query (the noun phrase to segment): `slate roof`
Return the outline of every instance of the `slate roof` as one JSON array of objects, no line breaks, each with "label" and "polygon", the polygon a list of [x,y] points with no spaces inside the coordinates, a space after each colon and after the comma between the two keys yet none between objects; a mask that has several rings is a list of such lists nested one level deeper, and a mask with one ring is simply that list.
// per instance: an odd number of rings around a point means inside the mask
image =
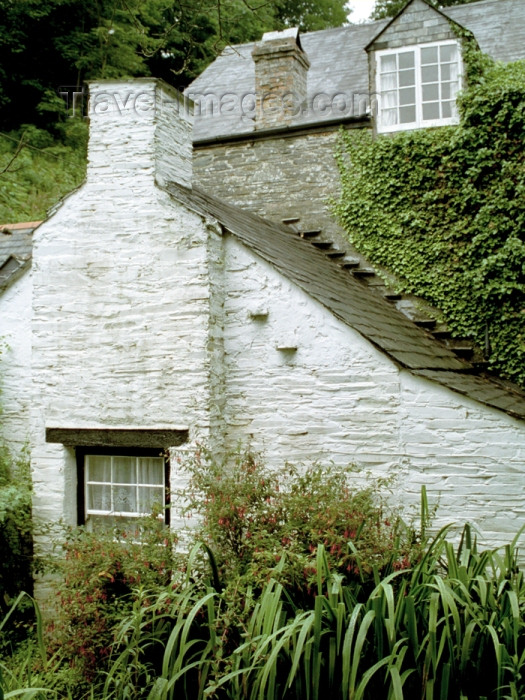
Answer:
[{"label": "slate roof", "polygon": [[[302,34],[301,43],[310,60],[311,65],[308,75],[308,110],[294,123],[298,126],[325,123],[338,119],[366,117],[366,97],[369,93],[368,78],[368,60],[365,48],[386,26],[390,20],[383,20],[367,24],[354,25]],[[187,89],[186,93],[196,101],[194,142],[225,136],[253,132],[254,125],[249,96],[253,95],[255,82],[254,65],[251,55],[255,42],[226,48],[223,52]],[[525,0],[482,0],[463,5],[442,9],[443,13],[473,33],[481,49],[497,60],[508,61],[525,58]],[[325,101],[321,102],[322,109],[316,108],[315,98],[320,95],[339,96],[328,110]],[[216,101],[212,116],[208,116],[212,99]],[[200,103],[205,114],[199,113],[199,103],[206,94],[208,98]],[[219,108],[221,97],[227,107]]]},{"label": "slate roof", "polygon": [[30,265],[32,250],[32,236],[34,229],[38,226],[40,222],[28,222],[9,225],[0,225],[0,293],[8,286]]},{"label": "slate roof", "polygon": [[197,213],[214,218],[230,233],[326,308],[340,320],[357,331],[399,366],[491,407],[499,409],[517,418],[525,419],[525,393],[513,385],[487,376],[476,376],[472,365],[456,356],[452,351],[406,317],[379,294],[345,270],[305,239],[292,232],[287,226],[270,222],[237,207],[229,205],[197,188],[190,190],[171,183],[165,188],[176,200]]}]

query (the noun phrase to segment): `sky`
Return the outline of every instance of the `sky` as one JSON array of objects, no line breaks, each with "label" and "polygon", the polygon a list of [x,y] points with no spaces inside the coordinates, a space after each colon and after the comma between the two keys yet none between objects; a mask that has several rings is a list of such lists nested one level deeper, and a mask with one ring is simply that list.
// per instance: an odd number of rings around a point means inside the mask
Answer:
[{"label": "sky", "polygon": [[350,0],[347,4],[354,11],[351,13],[350,22],[356,23],[367,19],[372,11],[376,0]]}]

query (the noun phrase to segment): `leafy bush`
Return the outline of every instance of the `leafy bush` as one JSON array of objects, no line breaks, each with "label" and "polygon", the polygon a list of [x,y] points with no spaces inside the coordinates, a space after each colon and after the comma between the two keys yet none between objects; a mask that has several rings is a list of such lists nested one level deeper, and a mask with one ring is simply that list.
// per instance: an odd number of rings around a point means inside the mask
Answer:
[{"label": "leafy bush", "polygon": [[0,610],[5,609],[21,590],[32,593],[32,530],[31,507],[32,492],[29,462],[24,454],[14,461],[6,445],[0,445]]},{"label": "leafy bush", "polygon": [[296,604],[312,597],[317,589],[319,574],[316,565],[316,555],[319,544],[323,545],[331,570],[338,573],[346,584],[352,581],[365,585],[377,576],[411,566],[420,556],[420,539],[418,534],[403,523],[399,510],[387,505],[386,494],[389,482],[378,480],[374,481],[352,468],[340,468],[334,465],[319,466],[303,469],[288,464],[279,471],[268,469],[259,457],[245,451],[217,462],[208,451],[200,450],[192,461],[184,466],[190,471],[189,502],[187,510],[200,516],[201,528],[196,534],[208,545],[217,561],[219,578],[236,595],[249,587],[259,592],[273,574],[277,564],[281,562],[279,578]]},{"label": "leafy bush", "polygon": [[56,614],[47,629],[51,651],[60,650],[61,655],[67,659],[78,682],[91,682],[106,662],[114,639],[115,627],[122,617],[129,613],[140,591],[147,590],[149,595],[158,595],[161,590],[170,590],[175,563],[174,546],[175,538],[156,517],[141,520],[136,539],[130,539],[129,533],[116,531],[105,534],[99,532],[93,533],[81,528],[70,529],[62,545],[64,556],[55,564],[60,578],[57,593]]},{"label": "leafy bush", "polygon": [[[24,452],[16,461],[5,444],[0,444],[0,615],[7,612],[12,602],[22,591],[31,594],[33,589],[33,562],[32,517],[32,494],[29,462]],[[11,615],[9,634],[0,637],[0,653],[11,652],[25,638],[27,625],[32,622],[32,607],[25,596],[17,607],[16,614]]]},{"label": "leafy bush", "polygon": [[457,337],[470,337],[485,351],[492,370],[525,386],[525,205],[525,149],[522,136],[525,129],[525,61],[506,65],[478,64],[483,73],[460,99],[461,121],[460,126],[418,130],[373,138],[368,133],[342,132],[338,157],[342,180],[342,192],[336,211],[352,243],[373,262],[385,268],[397,277],[400,291],[419,295],[440,309],[450,329]]},{"label": "leafy bush", "polygon": [[[102,696],[118,699],[146,697],[159,700],[221,698],[236,700],[290,700],[325,697],[337,699],[373,700],[377,698],[447,700],[522,698],[524,693],[525,652],[525,585],[514,555],[515,542],[499,551],[478,552],[467,527],[457,549],[446,539],[447,529],[443,529],[427,548],[423,557],[410,571],[393,572],[367,591],[353,584],[345,585],[339,575],[330,569],[323,545],[317,548],[316,565],[322,576],[315,598],[302,608],[292,607],[285,587],[273,577],[264,586],[239,629],[239,644],[225,656],[225,637],[215,633],[215,620],[225,599],[216,589],[199,587],[188,576],[185,583],[171,599],[169,612],[163,599],[155,600],[147,610],[137,607],[121,627],[120,643],[126,643],[109,672]],[[137,662],[152,643],[159,654],[159,673],[140,674],[146,685],[129,682],[137,676]],[[158,635],[150,624],[143,626],[145,612],[148,620],[156,619]]]}]

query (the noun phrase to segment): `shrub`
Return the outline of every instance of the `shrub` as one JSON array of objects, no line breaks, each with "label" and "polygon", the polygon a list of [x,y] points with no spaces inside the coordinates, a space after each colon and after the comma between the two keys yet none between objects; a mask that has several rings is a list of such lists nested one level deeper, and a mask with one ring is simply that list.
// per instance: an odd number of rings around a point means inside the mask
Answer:
[{"label": "shrub", "polygon": [[[115,700],[145,697],[161,700],[217,698],[236,700],[291,700],[326,697],[342,700],[349,698],[371,700],[376,698],[446,700],[522,698],[525,691],[523,676],[525,672],[525,586],[514,555],[516,540],[501,551],[478,552],[467,527],[462,540],[456,548],[448,541],[445,527],[426,548],[423,557],[410,571],[392,572],[367,591],[354,583],[344,584],[340,576],[329,568],[323,545],[317,548],[316,565],[322,576],[316,594],[301,611],[290,606],[286,588],[273,577],[264,585],[238,630],[239,643],[229,651],[223,637],[214,631],[214,621],[224,603],[224,594],[194,585],[189,578],[172,598],[171,625],[152,641],[150,625],[132,639],[111,668],[103,698],[110,689]],[[146,686],[129,685],[142,651],[153,643],[161,656],[160,673],[151,675]],[[123,629],[140,629],[145,609],[137,609],[123,624]],[[149,618],[162,601],[160,597],[147,612]]]},{"label": "shrub", "polygon": [[15,461],[6,446],[0,444],[0,612],[3,606],[9,605],[12,599],[22,590],[32,593],[32,560],[31,482],[29,462],[24,453]]},{"label": "shrub", "polygon": [[92,533],[82,528],[70,529],[61,545],[64,555],[55,565],[60,578],[57,591],[56,615],[48,627],[51,651],[59,649],[62,656],[68,660],[73,672],[80,681],[91,683],[104,667],[114,640],[115,628],[123,616],[128,614],[141,591],[148,590],[148,595],[155,596],[161,591],[170,588],[175,562],[174,548],[175,538],[155,515],[138,523],[137,538],[131,539],[129,532]]},{"label": "shrub", "polygon": [[[31,595],[33,588],[33,561],[32,518],[31,514],[32,494],[29,461],[24,452],[15,460],[5,444],[0,444],[0,615],[5,614],[18,594],[23,591]],[[0,653],[12,648],[26,636],[26,625],[32,621],[32,606],[27,604],[28,598],[23,598],[14,615],[10,617],[9,635],[0,636]]]},{"label": "shrub", "polygon": [[[201,521],[199,535],[216,556],[220,581],[237,595],[238,590],[259,592],[271,576],[277,576],[297,606],[313,596],[317,588],[320,573],[315,565],[318,546],[323,544],[330,570],[341,576],[343,582],[373,583],[375,577],[410,566],[420,555],[420,537],[414,530],[403,523],[399,510],[387,505],[385,495],[388,485],[385,481],[374,481],[352,468],[342,468],[332,465],[304,469],[289,465],[277,472],[266,467],[260,458],[246,451],[218,462],[206,450],[200,450],[186,466],[190,473],[189,502],[188,511],[199,514]],[[279,575],[274,571],[279,563]]]},{"label": "shrub", "polygon": [[[384,492],[388,484],[367,482],[355,471],[331,467],[302,470],[290,466],[284,475],[270,471],[250,453],[238,454],[233,463],[218,463],[202,450],[191,464],[191,507],[202,515],[202,525],[194,535],[207,541],[196,545],[182,558],[175,556],[165,531],[154,518],[141,532],[142,544],[124,538],[76,529],[66,539],[53,645],[43,650],[39,622],[35,642],[0,667],[0,689],[8,696],[117,700],[173,700],[182,697],[192,700],[289,700],[329,697],[335,700],[389,698],[518,700],[525,694],[525,584],[516,560],[516,540],[500,550],[479,552],[467,526],[457,547],[447,540],[447,527],[438,533],[430,544],[400,523],[399,514],[386,510]],[[422,498],[422,525],[426,524],[428,507]]]}]

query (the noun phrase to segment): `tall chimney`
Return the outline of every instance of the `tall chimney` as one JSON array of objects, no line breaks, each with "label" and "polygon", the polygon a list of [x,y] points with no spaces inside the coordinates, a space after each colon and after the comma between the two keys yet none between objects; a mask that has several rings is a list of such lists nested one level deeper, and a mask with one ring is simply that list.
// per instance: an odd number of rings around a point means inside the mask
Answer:
[{"label": "tall chimney", "polygon": [[255,64],[255,80],[256,110],[255,129],[265,129],[289,124],[300,115],[307,99],[307,74],[310,63],[301,46],[298,27],[278,32],[269,32],[264,34],[261,42],[256,45],[252,53]]},{"label": "tall chimney", "polygon": [[88,155],[87,184],[112,189],[122,184],[125,180],[130,189],[173,181],[191,188],[192,172],[192,102],[162,80],[151,78],[91,81],[89,106],[90,132]]}]

